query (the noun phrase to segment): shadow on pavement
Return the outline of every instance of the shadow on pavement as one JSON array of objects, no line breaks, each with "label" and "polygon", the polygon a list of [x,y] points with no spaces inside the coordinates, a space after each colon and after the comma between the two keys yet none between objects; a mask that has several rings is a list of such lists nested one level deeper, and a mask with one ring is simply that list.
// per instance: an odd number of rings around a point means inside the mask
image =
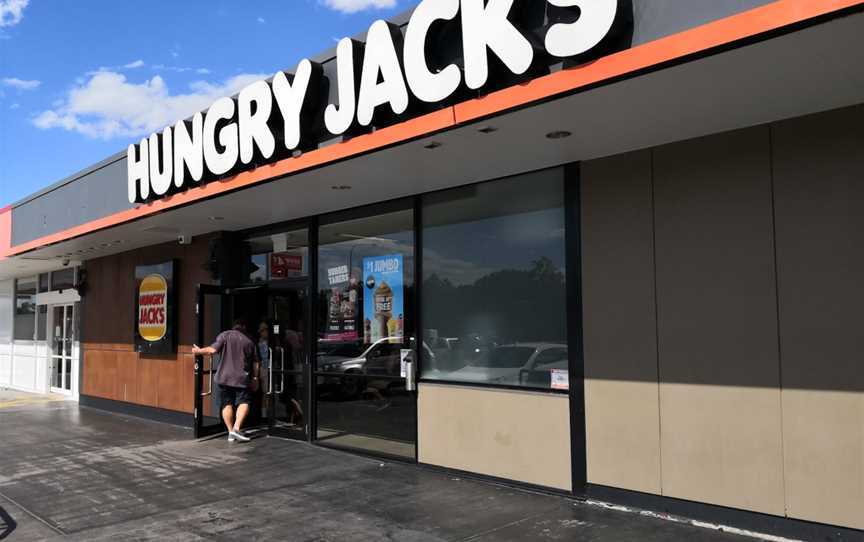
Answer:
[{"label": "shadow on pavement", "polygon": [[8,514],[4,508],[0,507],[0,541],[4,540],[10,536],[15,530],[17,526],[16,521]]}]

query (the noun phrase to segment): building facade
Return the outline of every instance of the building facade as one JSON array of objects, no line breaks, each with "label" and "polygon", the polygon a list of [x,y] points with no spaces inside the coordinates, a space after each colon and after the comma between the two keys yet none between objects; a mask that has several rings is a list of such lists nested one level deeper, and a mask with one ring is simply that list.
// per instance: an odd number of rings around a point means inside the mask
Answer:
[{"label": "building facade", "polygon": [[864,369],[858,308],[863,305],[864,183],[864,76],[858,56],[864,45],[864,2],[849,0],[519,2],[503,17],[473,1],[425,0],[399,20],[375,23],[367,33],[244,91],[0,212],[0,385],[36,391],[62,390],[86,405],[170,421],[204,436],[220,430],[214,360],[191,355],[192,344],[207,344],[236,318],[243,318],[259,346],[261,364],[254,423],[270,434],[583,497],[630,503],[765,530],[853,539],[864,529]]}]

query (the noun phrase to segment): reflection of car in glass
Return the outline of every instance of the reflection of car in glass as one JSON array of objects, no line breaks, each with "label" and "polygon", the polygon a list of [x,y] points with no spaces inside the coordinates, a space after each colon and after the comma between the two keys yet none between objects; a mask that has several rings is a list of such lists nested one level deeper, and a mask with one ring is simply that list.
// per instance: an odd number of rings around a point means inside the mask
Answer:
[{"label": "reflection of car in glass", "polygon": [[552,369],[566,369],[568,365],[567,345],[550,343],[517,343],[493,348],[477,359],[471,360],[463,368],[453,371],[438,371],[424,372],[424,378],[468,382],[474,382],[507,385],[516,385],[546,388],[550,386]]},{"label": "reflection of car in glass", "polygon": [[[401,377],[401,350],[405,347],[401,338],[397,339],[383,338],[370,345],[355,343],[327,343],[323,341],[319,342],[318,363],[318,370],[327,373],[338,373],[345,376],[333,377],[331,384],[338,384],[343,394],[352,397],[361,393],[365,388],[370,378],[378,377],[397,378]],[[427,356],[434,356],[425,344],[424,348]],[[414,340],[410,340],[413,346]]]}]

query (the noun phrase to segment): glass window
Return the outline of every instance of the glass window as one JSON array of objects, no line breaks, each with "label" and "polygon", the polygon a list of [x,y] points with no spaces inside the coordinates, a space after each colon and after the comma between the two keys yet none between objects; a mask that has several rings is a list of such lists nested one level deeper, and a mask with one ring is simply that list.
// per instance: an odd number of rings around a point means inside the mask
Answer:
[{"label": "glass window", "polygon": [[385,211],[375,216],[324,225],[319,230],[318,282],[319,292],[316,374],[318,420],[317,437],[322,443],[412,458],[415,453],[415,425],[416,405],[401,376],[401,354],[412,347],[412,321],[414,277],[414,249],[413,210]]},{"label": "glass window", "polygon": [[58,290],[65,290],[74,288],[74,268],[68,267],[61,270],[51,272],[51,290],[57,291]]},{"label": "glass window", "polygon": [[11,340],[13,336],[14,294],[14,280],[0,280],[0,342],[7,342]]},{"label": "glass window", "polygon": [[248,250],[249,266],[244,273],[249,282],[257,283],[308,276],[308,231],[304,229],[291,231],[262,235],[251,238],[246,241],[246,246]]},{"label": "glass window", "polygon": [[15,303],[14,334],[14,340],[34,340],[35,330],[35,317],[36,311],[35,298],[37,286],[37,280],[35,276],[30,278],[16,280]]},{"label": "glass window", "polygon": [[39,292],[45,292],[50,291],[50,273],[44,273],[39,275],[38,279],[39,287]]},{"label": "glass window", "polygon": [[422,378],[432,380],[551,389],[553,370],[567,370],[566,305],[563,170],[553,169],[501,181],[495,181],[428,195],[423,198],[423,246],[422,319],[424,340]]},{"label": "glass window", "polygon": [[47,305],[39,305],[37,311],[37,332],[36,339],[39,341],[45,341],[46,337],[47,317],[48,309]]}]

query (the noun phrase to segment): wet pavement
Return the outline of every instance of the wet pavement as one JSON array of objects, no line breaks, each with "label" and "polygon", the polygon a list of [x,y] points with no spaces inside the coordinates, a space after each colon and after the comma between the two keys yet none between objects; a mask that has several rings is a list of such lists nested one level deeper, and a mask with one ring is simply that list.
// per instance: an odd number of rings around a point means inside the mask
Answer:
[{"label": "wet pavement", "polygon": [[581,503],[573,500],[464,479],[408,465],[376,460],[297,442],[264,437],[247,444],[230,444],[222,438],[195,442],[189,430],[95,410],[46,396],[28,396],[0,390],[0,541],[57,540],[181,540],[400,541],[503,541],[546,540],[600,541],[741,541],[747,538]]}]

